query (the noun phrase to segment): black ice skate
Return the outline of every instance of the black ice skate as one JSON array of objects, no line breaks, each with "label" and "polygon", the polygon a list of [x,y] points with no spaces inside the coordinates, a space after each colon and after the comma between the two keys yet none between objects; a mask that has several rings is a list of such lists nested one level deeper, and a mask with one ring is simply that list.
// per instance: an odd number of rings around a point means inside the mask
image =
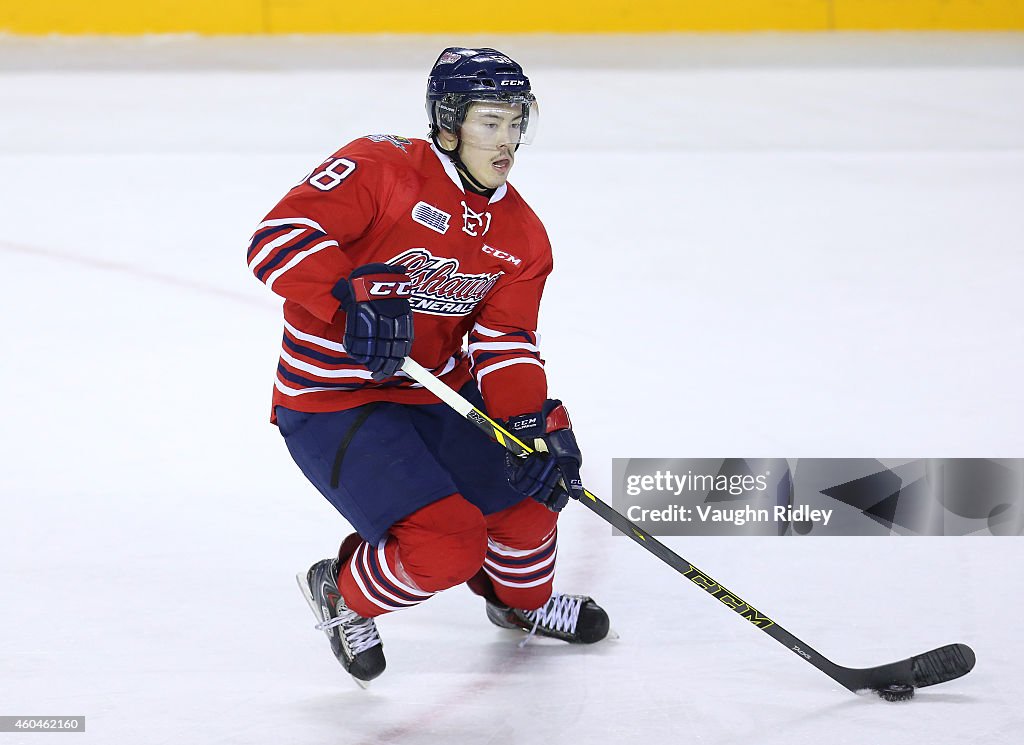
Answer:
[{"label": "black ice skate", "polygon": [[591,644],[605,639],[609,630],[609,619],[607,613],[588,596],[553,593],[548,602],[539,609],[530,611],[512,608],[488,600],[486,604],[487,617],[497,626],[508,629],[519,628],[533,634],[550,637],[578,644]]},{"label": "black ice skate", "polygon": [[366,688],[371,680],[377,677],[384,671],[386,664],[382,643],[373,619],[362,617],[347,607],[337,585],[338,559],[324,559],[314,564],[307,572],[298,574],[296,578],[306,600],[318,620],[316,628],[324,631],[327,635],[336,658],[362,688]]}]

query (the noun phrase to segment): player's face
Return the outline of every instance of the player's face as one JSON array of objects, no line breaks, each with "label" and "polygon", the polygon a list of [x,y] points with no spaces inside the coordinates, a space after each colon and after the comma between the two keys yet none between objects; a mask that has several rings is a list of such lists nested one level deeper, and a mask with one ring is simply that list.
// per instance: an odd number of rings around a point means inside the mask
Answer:
[{"label": "player's face", "polygon": [[523,105],[497,102],[477,102],[470,104],[459,133],[460,147],[460,156],[473,177],[488,188],[496,188],[504,184],[514,163],[516,146],[520,142],[523,119]]}]

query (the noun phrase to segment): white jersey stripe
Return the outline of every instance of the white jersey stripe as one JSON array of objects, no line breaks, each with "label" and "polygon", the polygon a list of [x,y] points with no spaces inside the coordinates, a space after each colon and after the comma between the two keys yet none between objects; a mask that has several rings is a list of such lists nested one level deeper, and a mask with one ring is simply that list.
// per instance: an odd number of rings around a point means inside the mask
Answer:
[{"label": "white jersey stripe", "polygon": [[[287,321],[284,324],[285,329],[293,336],[298,339],[332,351],[347,353],[344,345],[340,343],[300,331]],[[435,375],[442,376],[452,371],[458,365],[458,357],[449,357],[442,369],[438,373],[438,368],[432,368],[431,370]],[[409,378],[409,376],[403,371],[398,371],[397,376]],[[409,387],[421,388],[422,386],[418,383]]]},{"label": "white jersey stripe", "polygon": [[291,259],[286,265],[272,273],[268,278],[266,282],[267,286],[272,289],[275,281],[283,274],[294,267],[306,258],[328,247],[339,247],[338,241],[333,240],[325,240],[315,245],[311,248],[301,252]]},{"label": "white jersey stripe", "polygon": [[257,254],[248,265],[249,271],[254,271],[257,266],[264,261],[271,252],[277,248],[289,242],[306,231],[304,228],[298,228],[276,238],[265,245]]},{"label": "white jersey stripe", "polygon": [[530,364],[535,365],[544,369],[544,365],[539,361],[531,357],[519,357],[512,359],[488,365],[482,368],[477,368],[476,373],[477,385],[481,384],[483,377],[489,373],[516,364]]},{"label": "white jersey stripe", "polygon": [[472,354],[481,351],[516,350],[525,350],[539,354],[539,347],[524,341],[519,342],[481,342],[471,343],[468,347],[468,351]]},{"label": "white jersey stripe", "polygon": [[487,328],[478,323],[475,323],[471,331],[471,333],[494,338],[497,337],[504,336],[506,332],[502,332]]},{"label": "white jersey stripe", "polygon": [[280,358],[294,368],[322,377],[337,379],[361,379],[366,380],[371,379],[372,373],[366,369],[350,369],[334,370],[320,367],[296,358],[291,355],[286,351],[282,349]]},{"label": "white jersey stripe", "polygon": [[275,388],[282,393],[290,397],[295,397],[310,393],[331,391],[336,393],[338,388],[316,387],[298,389],[290,388],[283,383],[279,377],[275,376]]},{"label": "white jersey stripe", "polygon": [[281,218],[265,221],[259,224],[253,234],[253,237],[264,228],[269,227],[274,227],[291,224],[308,226],[326,234],[327,231],[318,223],[307,218],[295,217],[290,218]]},{"label": "white jersey stripe", "polygon": [[326,349],[346,353],[345,347],[339,342],[333,341],[306,333],[298,330],[285,319],[284,324],[287,331],[293,336],[298,339],[309,342]]}]

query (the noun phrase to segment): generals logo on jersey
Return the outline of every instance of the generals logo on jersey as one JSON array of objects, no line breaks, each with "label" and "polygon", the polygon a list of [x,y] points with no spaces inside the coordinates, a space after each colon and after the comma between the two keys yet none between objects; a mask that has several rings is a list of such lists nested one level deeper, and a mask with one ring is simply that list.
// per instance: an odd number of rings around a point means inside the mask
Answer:
[{"label": "generals logo on jersey", "polygon": [[375,142],[389,142],[397,148],[405,152],[408,152],[406,147],[412,144],[411,140],[406,138],[394,135],[377,134],[375,135],[369,135],[365,138]]},{"label": "generals logo on jersey", "polygon": [[468,315],[494,286],[504,272],[477,274],[458,273],[459,261],[453,258],[437,257],[424,248],[413,248],[390,259],[385,263],[403,265],[413,283],[410,305],[414,311],[435,315],[456,316]]},{"label": "generals logo on jersey", "polygon": [[324,292],[325,278],[347,277],[359,266],[383,262],[408,267],[409,288],[389,285],[397,279],[385,275],[366,288],[367,295],[392,292],[408,300],[415,313],[416,360],[457,389],[474,377],[489,406],[507,416],[539,410],[545,398],[546,386],[536,333],[539,300],[551,266],[550,242],[538,218],[510,185],[489,199],[466,192],[451,159],[427,140],[369,134],[336,151],[279,202],[257,227],[248,247],[248,263],[255,276],[285,300],[282,345],[276,374],[273,404],[297,411],[335,411],[386,399],[411,403],[437,403],[433,395],[405,376],[379,382],[345,352],[335,296]]}]

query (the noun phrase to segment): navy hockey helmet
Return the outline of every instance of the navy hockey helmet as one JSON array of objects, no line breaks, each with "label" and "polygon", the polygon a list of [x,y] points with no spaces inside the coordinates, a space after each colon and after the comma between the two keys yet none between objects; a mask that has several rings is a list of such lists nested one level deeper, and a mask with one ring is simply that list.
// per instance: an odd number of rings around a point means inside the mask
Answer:
[{"label": "navy hockey helmet", "polygon": [[531,113],[536,114],[536,106],[530,83],[521,66],[509,57],[494,49],[488,48],[477,49],[449,47],[440,54],[429,75],[426,94],[426,108],[433,135],[441,128],[457,134],[465,118],[468,105],[475,101],[494,101],[523,105],[523,120],[520,132],[525,135]]}]

